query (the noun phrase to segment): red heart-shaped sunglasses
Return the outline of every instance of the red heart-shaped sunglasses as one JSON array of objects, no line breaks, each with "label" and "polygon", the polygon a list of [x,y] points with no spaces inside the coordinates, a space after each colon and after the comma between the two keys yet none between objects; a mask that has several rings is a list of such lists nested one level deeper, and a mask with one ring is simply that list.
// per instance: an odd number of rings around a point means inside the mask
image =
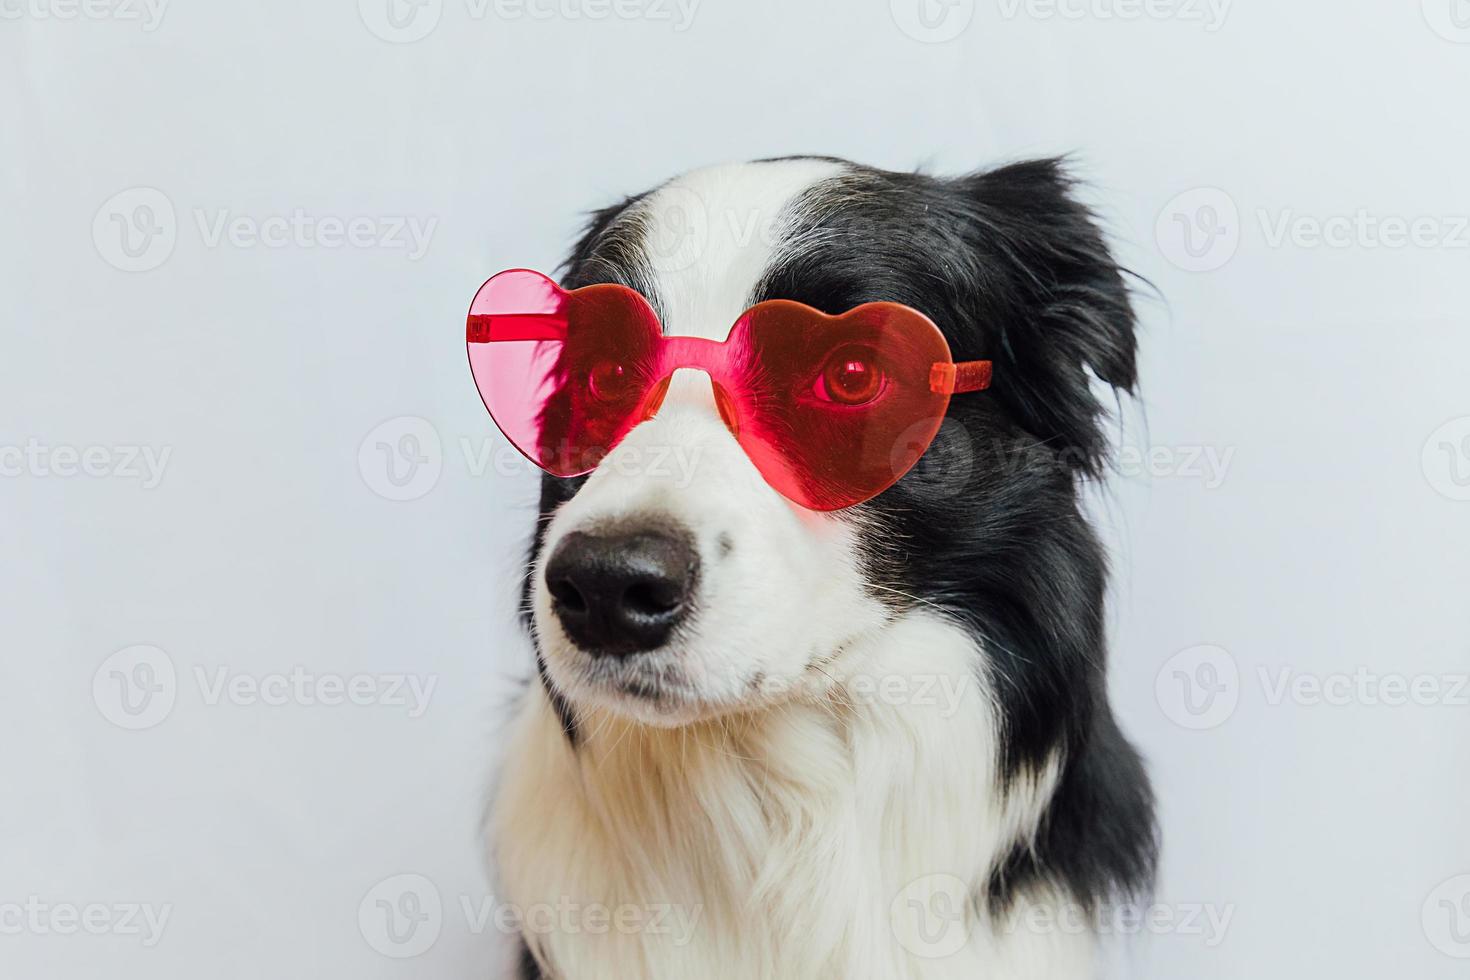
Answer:
[{"label": "red heart-shaped sunglasses", "polygon": [[938,432],[952,394],[985,389],[991,381],[991,361],[954,362],[943,334],[926,315],[892,301],[866,303],[834,317],[788,299],[762,301],[739,316],[724,342],[663,334],[656,312],[640,293],[619,284],[595,284],[567,292],[541,273],[517,268],[496,274],[479,288],[468,311],[467,338],[470,366],[481,397],[499,429],[532,463],[561,478],[586,474],[638,424],[657,414],[675,369],[694,368],[708,373],[721,417],[768,484],[790,500],[811,510],[830,511],[866,501],[891,486],[917,462]]}]

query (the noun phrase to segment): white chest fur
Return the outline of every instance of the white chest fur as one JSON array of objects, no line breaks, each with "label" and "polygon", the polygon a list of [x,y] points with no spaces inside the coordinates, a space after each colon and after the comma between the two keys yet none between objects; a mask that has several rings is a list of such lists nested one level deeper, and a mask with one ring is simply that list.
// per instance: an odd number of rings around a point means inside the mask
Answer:
[{"label": "white chest fur", "polygon": [[[1000,857],[1033,833],[1055,785],[1056,764],[998,792],[993,704],[978,667],[979,653],[965,634],[930,616],[908,616],[852,648],[825,670],[822,686],[759,712],[673,729],[651,728],[601,714],[581,719],[581,744],[573,751],[543,690],[533,688],[515,722],[489,828],[503,899],[522,913],[526,938],[563,980],[970,980],[1080,980],[1091,975],[1092,937],[996,924],[971,894]],[[1060,899],[1047,891],[1020,900],[1050,906]]]}]

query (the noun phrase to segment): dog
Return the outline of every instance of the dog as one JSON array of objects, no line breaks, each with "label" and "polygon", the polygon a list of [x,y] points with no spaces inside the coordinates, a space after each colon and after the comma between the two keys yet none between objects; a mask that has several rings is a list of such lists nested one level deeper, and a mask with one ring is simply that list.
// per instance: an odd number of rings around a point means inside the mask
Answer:
[{"label": "dog", "polygon": [[[953,178],[886,171],[827,157],[793,157],[699,169],[595,213],[564,266],[564,289],[617,282],[645,296],[668,335],[723,341],[740,313],[763,299],[795,300],[833,317],[866,302],[905,303],[938,325],[956,358],[989,358],[995,375],[990,390],[954,397],[929,449],[895,484],[862,504],[828,512],[797,507],[764,481],[724,420],[702,372],[676,372],[665,400],[586,476],[544,477],[523,598],[538,671],[513,716],[486,829],[501,898],[523,914],[516,976],[562,980],[898,980],[1071,980],[1095,976],[1099,957],[1095,910],[1150,891],[1158,847],[1150,788],[1141,759],[1117,727],[1105,693],[1105,553],[1081,508],[1080,489],[1106,472],[1110,404],[1136,391],[1136,336],[1128,273],[1115,262],[1063,159],[1028,160]],[[629,601],[577,595],[578,571],[635,580],[655,622],[618,631],[616,610],[589,626],[586,603]]]}]

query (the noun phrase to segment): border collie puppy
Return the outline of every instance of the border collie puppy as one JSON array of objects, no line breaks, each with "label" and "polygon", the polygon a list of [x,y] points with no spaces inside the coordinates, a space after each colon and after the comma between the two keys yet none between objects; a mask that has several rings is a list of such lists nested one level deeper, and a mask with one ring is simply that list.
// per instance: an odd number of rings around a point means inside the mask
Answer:
[{"label": "border collie puppy", "polygon": [[[795,506],[764,481],[723,421],[703,372],[678,371],[657,415],[635,427],[587,477],[545,478],[524,599],[540,674],[519,705],[487,826],[503,900],[523,914],[519,977],[567,980],[1076,980],[1093,976],[1098,963],[1093,914],[1115,901],[1148,893],[1157,854],[1151,795],[1139,757],[1117,728],[1105,696],[1105,554],[1079,506],[1079,487],[1105,468],[1107,402],[1135,388],[1135,322],[1124,277],[1057,160],[1025,162],[953,179],[878,170],[829,158],[790,158],[697,170],[596,214],[565,266],[564,288],[618,282],[644,295],[668,333],[723,341],[740,313],[764,299],[792,299],[834,316],[869,301],[898,301],[926,314],[944,333],[956,360],[991,359],[994,381],[988,391],[955,396],[928,453],[890,489],[852,508],[820,513]],[[587,625],[583,600],[557,585],[581,563],[656,580],[663,626],[634,643]]]}]

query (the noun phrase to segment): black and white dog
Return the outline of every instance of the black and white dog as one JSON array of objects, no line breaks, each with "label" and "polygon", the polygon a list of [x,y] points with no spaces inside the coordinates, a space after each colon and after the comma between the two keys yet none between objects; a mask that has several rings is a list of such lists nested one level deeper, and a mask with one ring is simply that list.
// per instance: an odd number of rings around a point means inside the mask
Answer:
[{"label": "black and white dog", "polygon": [[[803,511],[767,486],[718,416],[707,378],[681,371],[656,417],[639,425],[587,478],[545,479],[525,598],[540,669],[515,718],[488,828],[503,899],[526,913],[519,975],[567,980],[894,980],[1075,980],[1095,975],[1097,937],[1064,924],[1149,887],[1157,852],[1150,790],[1138,756],[1117,728],[1105,692],[1105,555],[1079,504],[1079,485],[1101,474],[1107,454],[1105,395],[1135,388],[1135,323],[1125,279],[1057,160],[1026,162],[955,179],[882,171],[827,158],[791,158],[698,170],[596,214],[568,261],[564,286],[619,282],[647,296],[668,332],[722,340],[737,316],[756,301],[786,297],[835,315],[867,301],[898,301],[926,313],[945,332],[956,359],[993,359],[995,383],[987,393],[954,398],[939,436],[913,471],[873,500],[832,514]],[[638,535],[673,531],[683,546],[627,562],[628,576],[653,575],[677,594],[676,627],[646,649],[604,657],[597,631],[570,625],[554,580],[587,556],[639,549]]]}]

